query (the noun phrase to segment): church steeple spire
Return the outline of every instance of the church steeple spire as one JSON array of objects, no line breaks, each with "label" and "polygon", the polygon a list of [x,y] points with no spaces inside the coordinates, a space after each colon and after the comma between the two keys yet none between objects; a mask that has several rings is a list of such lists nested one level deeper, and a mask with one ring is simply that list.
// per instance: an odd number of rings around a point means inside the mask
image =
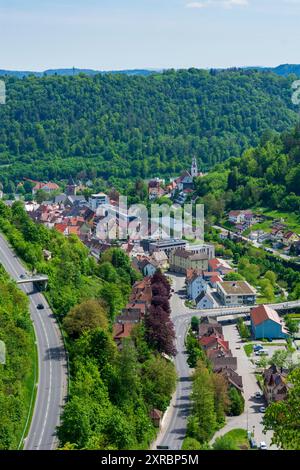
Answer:
[{"label": "church steeple spire", "polygon": [[194,156],[192,160],[191,173],[191,175],[193,178],[198,176],[198,171],[197,160],[195,156]]}]

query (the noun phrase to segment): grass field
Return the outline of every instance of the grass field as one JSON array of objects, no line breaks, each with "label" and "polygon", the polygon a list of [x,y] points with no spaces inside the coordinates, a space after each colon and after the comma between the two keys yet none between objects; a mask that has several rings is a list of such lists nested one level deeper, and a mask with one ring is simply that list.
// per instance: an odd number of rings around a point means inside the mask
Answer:
[{"label": "grass field", "polygon": [[247,435],[247,431],[245,429],[241,429],[237,428],[232,430],[220,437],[216,439],[212,447],[217,450],[248,450],[250,447]]},{"label": "grass field", "polygon": [[35,343],[35,336],[34,331],[32,326],[32,339],[33,345],[31,355],[31,362],[33,366],[30,372],[27,376],[24,382],[26,393],[25,400],[28,411],[26,418],[24,422],[20,421],[20,429],[18,437],[19,444],[18,449],[22,449],[23,447],[24,441],[29,431],[34,409],[35,402],[37,391],[36,385],[38,382],[38,356],[37,347]]},{"label": "grass field", "polygon": [[271,211],[263,209],[262,211],[263,215],[265,215],[274,219],[284,219],[284,223],[288,226],[288,229],[297,233],[300,233],[300,216],[295,214],[296,213],[291,213],[275,210]]},{"label": "grass field", "polygon": [[251,344],[247,344],[243,346],[246,354],[248,357],[252,355],[251,354],[253,353],[253,345]]}]

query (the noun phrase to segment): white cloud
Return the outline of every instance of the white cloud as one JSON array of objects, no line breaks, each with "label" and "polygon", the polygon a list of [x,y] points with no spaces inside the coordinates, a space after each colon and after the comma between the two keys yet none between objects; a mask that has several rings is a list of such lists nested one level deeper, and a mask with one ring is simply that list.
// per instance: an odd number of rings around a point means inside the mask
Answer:
[{"label": "white cloud", "polygon": [[188,2],[186,5],[187,8],[196,9],[201,9],[206,8],[210,6],[220,6],[224,8],[231,8],[237,6],[248,6],[249,4],[249,0],[204,0],[200,1]]}]

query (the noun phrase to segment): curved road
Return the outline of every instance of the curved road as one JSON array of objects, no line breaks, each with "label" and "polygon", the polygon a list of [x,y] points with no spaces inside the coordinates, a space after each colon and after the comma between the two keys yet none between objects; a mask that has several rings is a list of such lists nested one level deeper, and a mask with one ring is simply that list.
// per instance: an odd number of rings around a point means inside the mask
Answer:
[{"label": "curved road", "polygon": [[[57,443],[56,434],[56,428],[59,422],[62,409],[67,397],[67,379],[68,371],[67,360],[63,342],[58,325],[52,312],[44,296],[35,290],[32,284],[19,286],[28,296],[30,303],[30,310],[31,316],[34,326],[37,343],[38,355],[38,382],[37,393],[31,425],[26,439],[24,443],[24,449],[29,450],[50,450],[55,448]],[[25,273],[25,269],[12,250],[5,239],[0,235],[0,262],[11,277],[16,281],[20,279],[20,275]],[[45,310],[38,310],[37,306],[40,302],[45,306]]]},{"label": "curved road", "polygon": [[171,407],[170,411],[171,415],[168,425],[165,431],[158,440],[157,445],[166,446],[173,450],[180,450],[184,439],[186,435],[187,419],[190,413],[191,402],[190,401],[190,395],[192,390],[191,371],[187,363],[187,355],[185,349],[185,335],[192,316],[197,314],[197,311],[190,309],[184,305],[184,301],[181,297],[185,292],[185,277],[180,275],[172,275],[168,273],[168,277],[173,281],[172,287],[175,292],[170,301],[171,306],[172,318],[174,324],[176,336],[176,342],[177,354],[175,358],[175,364],[178,376],[178,380],[174,403]]}]

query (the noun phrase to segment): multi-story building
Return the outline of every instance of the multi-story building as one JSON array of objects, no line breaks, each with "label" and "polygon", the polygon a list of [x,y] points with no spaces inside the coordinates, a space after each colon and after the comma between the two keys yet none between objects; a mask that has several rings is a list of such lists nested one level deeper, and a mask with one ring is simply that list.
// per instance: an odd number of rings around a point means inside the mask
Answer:
[{"label": "multi-story building", "polygon": [[244,281],[225,281],[221,282],[217,282],[216,287],[222,304],[228,306],[254,305],[256,301],[256,291],[248,282]]},{"label": "multi-story building", "polygon": [[89,206],[91,210],[96,211],[100,205],[109,204],[109,199],[107,195],[105,193],[101,192],[100,193],[94,194],[92,194],[89,198]]},{"label": "multi-story building", "polygon": [[197,254],[202,253],[207,254],[209,259],[214,259],[215,257],[215,247],[213,244],[203,243],[201,244],[196,245],[189,244],[186,249],[190,252],[194,254]]},{"label": "multi-story building", "polygon": [[173,251],[179,249],[185,249],[187,244],[188,243],[184,240],[180,239],[162,239],[158,240],[148,239],[143,239],[140,243],[144,250],[149,252],[152,253],[155,251],[157,252],[163,251],[168,255]]},{"label": "multi-story building", "polygon": [[190,269],[196,270],[207,271],[208,267],[208,262],[209,258],[206,253],[200,253],[194,254],[188,251],[182,249],[178,249],[171,252],[169,257],[170,265],[170,270],[176,272],[186,274],[187,270]]}]

